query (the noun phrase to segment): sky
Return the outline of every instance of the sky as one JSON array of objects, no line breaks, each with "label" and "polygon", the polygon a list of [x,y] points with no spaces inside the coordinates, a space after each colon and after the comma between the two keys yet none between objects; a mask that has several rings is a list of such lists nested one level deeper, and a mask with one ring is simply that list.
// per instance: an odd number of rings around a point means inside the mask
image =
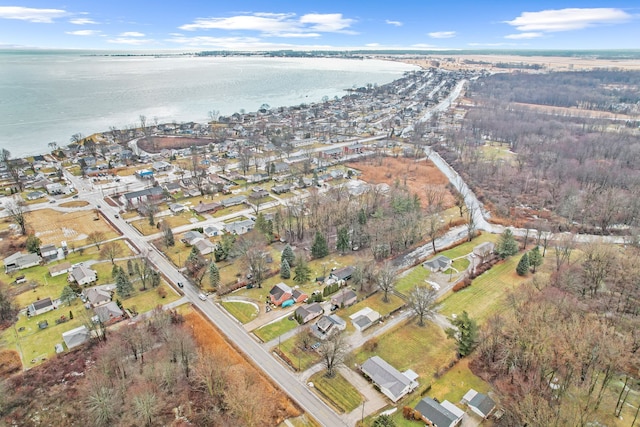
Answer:
[{"label": "sky", "polygon": [[303,0],[241,1],[182,0],[173,3],[143,0],[49,0],[0,3],[0,48],[18,47],[23,48],[134,50],[168,50],[191,51],[203,50],[354,49],[640,49],[640,5],[637,0],[566,2],[562,1],[496,0],[489,2],[475,0],[439,1],[431,0],[364,1],[326,0],[321,2]]}]

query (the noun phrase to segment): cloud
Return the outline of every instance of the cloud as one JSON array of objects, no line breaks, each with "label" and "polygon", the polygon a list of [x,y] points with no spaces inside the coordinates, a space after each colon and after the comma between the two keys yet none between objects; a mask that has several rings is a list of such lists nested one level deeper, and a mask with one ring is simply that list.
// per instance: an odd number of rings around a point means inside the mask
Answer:
[{"label": "cloud", "polygon": [[490,47],[511,46],[520,46],[520,44],[516,43],[499,42],[497,43],[485,43],[471,42],[473,43],[468,43],[468,46],[476,47],[483,46]]},{"label": "cloud", "polygon": [[153,41],[155,40],[138,38],[119,37],[114,38],[107,40],[109,43],[127,45],[137,46],[150,44],[155,42]]},{"label": "cloud", "polygon": [[228,17],[198,18],[192,23],[179,26],[180,30],[191,31],[215,29],[233,31],[253,31],[262,33],[263,35],[279,37],[291,37],[295,34],[313,34],[306,37],[318,37],[317,33],[342,33],[353,34],[348,29],[355,20],[345,18],[340,14],[307,14],[298,18],[292,13],[252,13],[254,14],[239,15]]},{"label": "cloud", "polygon": [[369,43],[364,45],[366,46],[364,47],[379,47],[381,46],[380,43]]},{"label": "cloud", "polygon": [[78,30],[76,31],[71,31],[65,32],[65,34],[79,36],[90,36],[97,35],[102,31],[96,30]]},{"label": "cloud", "polygon": [[542,37],[544,36],[544,34],[540,32],[523,32],[525,33],[521,33],[506,35],[505,38],[508,39],[530,39]]},{"label": "cloud", "polygon": [[67,11],[59,9],[40,9],[15,6],[0,6],[0,18],[8,19],[21,20],[36,23],[53,23],[54,19],[63,17],[68,15]]},{"label": "cloud", "polygon": [[632,16],[623,10],[614,8],[565,8],[567,9],[547,10],[535,12],[524,12],[513,20],[504,22],[516,28],[517,30],[527,32],[553,32],[577,30],[597,25],[618,23],[630,20]]},{"label": "cloud", "polygon": [[412,48],[432,48],[435,46],[428,44],[422,43],[419,43],[411,45]]},{"label": "cloud", "polygon": [[449,38],[452,38],[456,36],[456,32],[454,31],[439,31],[437,32],[431,32],[427,34],[432,38],[441,39]]},{"label": "cloud", "polygon": [[133,37],[145,37],[145,35],[144,33],[136,32],[124,32],[120,34],[119,37],[126,37],[124,38]]},{"label": "cloud", "polygon": [[403,23],[399,21],[390,20],[386,20],[385,22],[390,25],[396,26],[399,27],[403,25]]},{"label": "cloud", "polygon": [[288,49],[306,50],[315,49],[328,49],[332,47],[324,45],[300,45],[285,43],[278,43],[268,42],[256,37],[223,37],[195,36],[191,37],[177,34],[174,37],[163,40],[166,42],[179,44],[185,47],[192,48],[212,48],[228,50],[241,50],[245,51],[254,50],[265,50]]},{"label": "cloud", "polygon": [[76,25],[99,24],[97,22],[91,19],[87,18],[74,18],[69,20],[69,23]]}]

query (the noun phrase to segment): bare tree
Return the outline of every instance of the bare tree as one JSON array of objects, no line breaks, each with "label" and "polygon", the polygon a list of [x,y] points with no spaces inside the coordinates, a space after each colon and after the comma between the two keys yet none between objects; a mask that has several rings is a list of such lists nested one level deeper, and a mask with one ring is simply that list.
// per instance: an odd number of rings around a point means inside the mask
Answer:
[{"label": "bare tree", "polygon": [[326,376],[331,378],[335,375],[335,371],[339,366],[343,364],[348,353],[348,344],[343,334],[338,333],[323,341],[318,349],[323,364],[327,371]]},{"label": "bare tree", "polygon": [[553,243],[553,247],[556,261],[556,271],[560,271],[560,270],[564,264],[569,262],[571,254],[575,246],[575,235],[570,233],[557,238]]},{"label": "bare tree", "polygon": [[13,222],[19,226],[21,231],[21,234],[25,235],[27,234],[27,230],[26,213],[27,209],[25,204],[23,200],[17,198],[13,198],[13,199],[5,203],[5,208]]},{"label": "bare tree", "polygon": [[432,286],[428,286],[420,285],[422,286],[417,286],[409,293],[409,305],[419,318],[419,326],[424,326],[424,319],[434,317],[436,313],[435,307],[435,303],[437,296],[437,291]]},{"label": "bare tree", "polygon": [[98,250],[100,250],[100,246],[101,242],[105,240],[105,235],[103,232],[99,231],[93,231],[87,236],[87,240],[91,243],[95,245]]},{"label": "bare tree", "polygon": [[396,275],[395,271],[392,266],[389,262],[385,262],[376,274],[376,282],[380,290],[384,292],[383,301],[385,302],[389,302],[388,293],[394,290],[396,279]]},{"label": "bare tree", "polygon": [[111,241],[103,244],[102,248],[100,251],[100,257],[104,259],[109,259],[112,264],[115,264],[114,260],[122,253],[122,248],[115,242]]}]

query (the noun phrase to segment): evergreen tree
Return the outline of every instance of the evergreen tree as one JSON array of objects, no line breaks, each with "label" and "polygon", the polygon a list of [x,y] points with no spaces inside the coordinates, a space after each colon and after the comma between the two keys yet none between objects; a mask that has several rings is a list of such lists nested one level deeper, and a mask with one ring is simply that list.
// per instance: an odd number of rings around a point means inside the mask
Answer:
[{"label": "evergreen tree", "polygon": [[539,267],[543,262],[543,258],[538,246],[536,246],[529,252],[528,257],[529,264],[531,268],[533,273],[535,274],[537,267]]},{"label": "evergreen tree", "polygon": [[174,246],[175,244],[175,239],[171,228],[169,224],[164,221],[163,220],[162,225],[163,238],[165,246],[170,247]]},{"label": "evergreen tree", "polygon": [[329,251],[326,239],[321,232],[316,232],[313,244],[311,248],[311,253],[313,258],[317,259],[322,258],[328,255]]},{"label": "evergreen tree", "polygon": [[66,285],[62,290],[59,300],[63,303],[67,303],[65,304],[70,305],[72,301],[76,299],[77,297],[76,293],[73,290],[69,285]]},{"label": "evergreen tree", "polygon": [[118,274],[116,278],[116,290],[119,296],[123,298],[129,297],[133,292],[133,287],[129,279],[127,274],[125,274],[124,270],[120,269]]},{"label": "evergreen tree", "polygon": [[516,270],[517,274],[521,276],[525,276],[529,270],[530,265],[529,260],[528,254],[526,252],[521,258],[516,268]]},{"label": "evergreen tree", "polygon": [[280,270],[280,277],[284,279],[289,279],[291,276],[291,269],[289,264],[285,258],[282,258]]},{"label": "evergreen tree", "polygon": [[294,281],[296,284],[301,285],[309,281],[311,273],[311,271],[306,261],[302,257],[298,259],[297,258],[296,263]]},{"label": "evergreen tree", "polygon": [[160,284],[161,282],[161,278],[160,273],[154,270],[152,270],[151,273],[151,284],[153,288],[157,288]]},{"label": "evergreen tree", "polygon": [[111,277],[115,280],[120,270],[120,267],[116,264],[114,264],[112,268]]},{"label": "evergreen tree", "polygon": [[391,416],[386,414],[382,414],[375,419],[372,425],[372,427],[396,427],[396,423],[395,422]]},{"label": "evergreen tree", "polygon": [[464,310],[462,314],[451,320],[451,322],[454,328],[449,328],[445,331],[448,337],[455,340],[458,346],[458,353],[461,358],[469,355],[475,347],[477,343],[478,331],[477,323],[472,319],[470,319],[467,312]]},{"label": "evergreen tree", "polygon": [[295,256],[291,247],[288,243],[283,250],[281,256],[282,259],[286,259],[290,267],[294,265]]},{"label": "evergreen tree", "polygon": [[348,231],[346,227],[341,227],[338,231],[337,242],[336,249],[342,254],[343,254],[347,251],[348,251],[350,243],[349,239],[349,235]]},{"label": "evergreen tree", "polygon": [[209,276],[209,281],[210,285],[214,288],[218,287],[220,283],[220,273],[218,268],[214,262],[211,262],[209,266],[208,272]]},{"label": "evergreen tree", "polygon": [[38,253],[41,245],[41,241],[38,237],[33,234],[29,234],[26,241],[26,248],[28,252],[33,253]]},{"label": "evergreen tree", "polygon": [[130,276],[134,274],[134,270],[132,261],[133,260],[129,259],[127,261],[127,271]]},{"label": "evergreen tree", "polygon": [[518,251],[518,244],[515,239],[511,230],[507,228],[502,234],[498,243],[495,250],[496,254],[500,256],[500,258],[504,259],[510,256],[515,255]]}]

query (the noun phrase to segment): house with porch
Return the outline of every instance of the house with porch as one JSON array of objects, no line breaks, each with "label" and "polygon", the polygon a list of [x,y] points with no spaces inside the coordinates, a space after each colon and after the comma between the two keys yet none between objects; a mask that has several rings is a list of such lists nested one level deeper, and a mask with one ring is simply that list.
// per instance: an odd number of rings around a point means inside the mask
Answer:
[{"label": "house with porch", "polygon": [[436,257],[423,263],[423,267],[428,268],[432,272],[441,272],[446,270],[451,267],[452,263],[451,259],[443,255],[440,255]]},{"label": "house with porch", "polygon": [[402,373],[378,356],[373,356],[364,362],[360,367],[361,372],[377,386],[381,392],[395,403],[404,396],[418,387],[417,374],[410,369]]}]

